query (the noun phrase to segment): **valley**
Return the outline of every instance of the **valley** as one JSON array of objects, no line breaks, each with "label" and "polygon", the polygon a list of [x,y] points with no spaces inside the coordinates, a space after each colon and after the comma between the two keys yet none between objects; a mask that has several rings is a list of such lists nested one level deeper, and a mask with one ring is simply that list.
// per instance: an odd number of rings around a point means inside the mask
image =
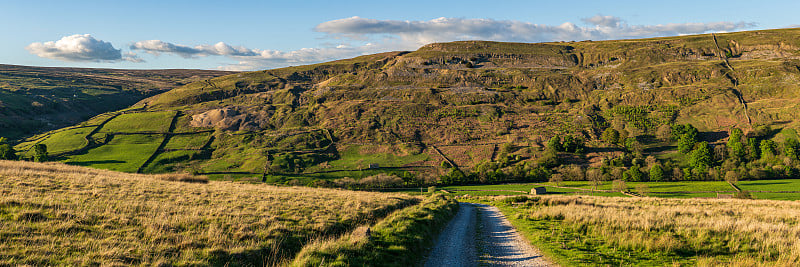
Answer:
[{"label": "valley", "polygon": [[[800,29],[777,29],[641,39],[528,43],[465,41],[427,44],[414,51],[387,52],[315,64],[246,72],[53,68],[0,65],[0,240],[0,265],[385,266],[422,266],[426,261],[502,265],[511,262],[576,266],[609,265],[789,265],[800,260],[797,240],[800,191],[800,105]],[[541,252],[520,258],[507,255],[536,248]],[[450,237],[467,248],[456,252],[447,243]],[[461,256],[430,255],[442,249]]]}]

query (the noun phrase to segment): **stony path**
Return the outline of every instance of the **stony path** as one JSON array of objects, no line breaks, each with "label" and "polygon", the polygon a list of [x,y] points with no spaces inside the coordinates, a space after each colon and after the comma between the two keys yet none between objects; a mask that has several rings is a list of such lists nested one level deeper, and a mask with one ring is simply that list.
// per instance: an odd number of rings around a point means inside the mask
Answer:
[{"label": "stony path", "polygon": [[426,262],[424,266],[552,266],[552,264],[546,261],[537,250],[528,244],[510,224],[506,218],[496,207],[480,204],[460,203],[460,208],[454,219],[444,228]]},{"label": "stony path", "polygon": [[442,266],[477,266],[477,254],[475,250],[476,225],[477,219],[475,206],[468,203],[459,203],[459,209],[456,215],[442,231],[436,241],[434,248],[431,252],[429,257],[425,263],[425,266],[435,267]]}]

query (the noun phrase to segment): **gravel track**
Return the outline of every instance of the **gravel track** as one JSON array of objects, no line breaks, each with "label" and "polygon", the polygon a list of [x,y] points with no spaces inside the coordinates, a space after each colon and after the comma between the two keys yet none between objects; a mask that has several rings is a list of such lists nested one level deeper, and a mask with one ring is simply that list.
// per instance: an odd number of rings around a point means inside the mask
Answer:
[{"label": "gravel track", "polygon": [[524,240],[500,211],[495,207],[482,204],[460,203],[459,211],[454,218],[443,230],[438,238],[434,247],[425,263],[425,266],[554,266],[542,257],[541,253]]}]

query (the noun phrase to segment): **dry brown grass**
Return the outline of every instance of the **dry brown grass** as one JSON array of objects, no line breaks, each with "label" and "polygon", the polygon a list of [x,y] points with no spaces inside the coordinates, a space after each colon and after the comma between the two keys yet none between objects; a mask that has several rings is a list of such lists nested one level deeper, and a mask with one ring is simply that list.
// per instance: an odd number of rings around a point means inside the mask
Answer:
[{"label": "dry brown grass", "polygon": [[185,175],[167,176],[141,175],[91,169],[60,164],[0,161],[0,241],[0,264],[63,265],[125,265],[129,264],[220,265],[228,263],[262,265],[282,264],[289,260],[310,240],[343,233],[359,225],[371,222],[395,209],[417,202],[416,198],[400,195],[337,190],[271,186],[228,182],[187,183],[164,180],[198,180]]},{"label": "dry brown grass", "polygon": [[529,220],[561,220],[562,224],[584,232],[588,235],[600,237],[617,249],[641,252],[645,254],[656,252],[696,257],[696,265],[763,266],[793,266],[800,262],[800,202],[760,200],[715,199],[616,198],[571,196],[567,197],[543,197],[536,206],[526,213]]}]

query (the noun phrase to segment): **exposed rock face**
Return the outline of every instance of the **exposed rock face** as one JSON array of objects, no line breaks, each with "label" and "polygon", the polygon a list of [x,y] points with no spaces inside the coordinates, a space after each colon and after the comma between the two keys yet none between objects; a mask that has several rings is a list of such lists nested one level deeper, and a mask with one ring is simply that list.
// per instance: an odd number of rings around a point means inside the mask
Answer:
[{"label": "exposed rock face", "polygon": [[255,131],[259,130],[265,127],[268,122],[261,116],[241,112],[239,107],[225,107],[218,109],[214,109],[192,116],[192,121],[190,122],[190,126],[195,127],[213,127],[222,130],[227,130],[236,131],[240,130]]}]

